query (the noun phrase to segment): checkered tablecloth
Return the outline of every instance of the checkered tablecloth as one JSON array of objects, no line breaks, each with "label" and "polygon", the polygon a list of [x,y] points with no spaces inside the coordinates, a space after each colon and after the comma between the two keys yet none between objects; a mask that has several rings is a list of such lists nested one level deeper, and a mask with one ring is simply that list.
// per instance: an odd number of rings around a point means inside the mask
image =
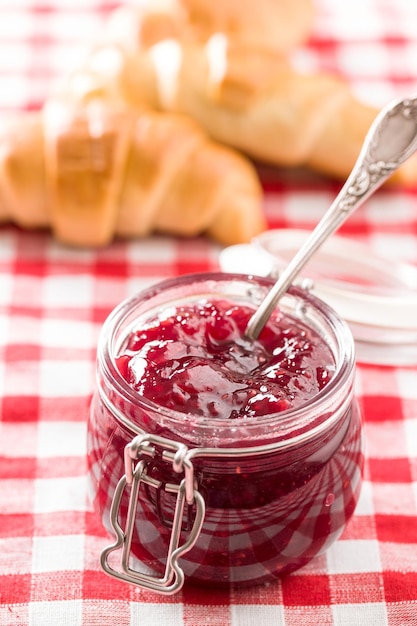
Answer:
[{"label": "checkered tablecloth", "polygon": [[[117,242],[100,251],[75,251],[57,244],[47,232],[25,232],[12,225],[0,226],[0,625],[5,626],[250,626],[410,626],[417,624],[417,367],[358,366],[357,393],[364,417],[367,451],[364,486],[357,511],[340,540],[326,553],[301,570],[272,585],[234,592],[187,589],[168,599],[115,581],[102,574],[97,556],[109,541],[86,496],[86,420],[95,380],[95,348],[101,324],[113,307],[126,297],[163,278],[191,272],[217,269],[219,247],[203,238],[187,241],[160,236],[133,242]],[[343,74],[360,97],[380,107],[392,98],[417,92],[417,4],[412,0],[317,0],[318,16],[311,43],[296,54],[295,62],[304,68],[331,70]],[[0,111],[39,108],[54,79],[75,65],[109,13],[118,4],[109,0],[0,0]],[[369,244],[369,248],[417,265],[417,191],[383,189],[343,226],[343,233]],[[265,211],[271,227],[313,227],[338,190],[337,183],[310,178],[303,180],[265,168],[262,172],[265,188]]]}]

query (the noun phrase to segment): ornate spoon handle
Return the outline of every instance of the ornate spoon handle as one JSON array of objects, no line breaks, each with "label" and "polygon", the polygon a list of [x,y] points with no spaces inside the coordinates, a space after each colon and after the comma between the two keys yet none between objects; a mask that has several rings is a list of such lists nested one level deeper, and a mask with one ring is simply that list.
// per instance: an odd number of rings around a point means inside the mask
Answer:
[{"label": "ornate spoon handle", "polygon": [[279,299],[288,288],[305,264],[324,242],[369,196],[373,194],[394,171],[417,150],[417,97],[396,100],[384,108],[376,118],[367,134],[361,152],[351,173],[341,190],[328,210],[283,272],[250,319],[246,329],[246,337],[256,339],[267,322]]}]

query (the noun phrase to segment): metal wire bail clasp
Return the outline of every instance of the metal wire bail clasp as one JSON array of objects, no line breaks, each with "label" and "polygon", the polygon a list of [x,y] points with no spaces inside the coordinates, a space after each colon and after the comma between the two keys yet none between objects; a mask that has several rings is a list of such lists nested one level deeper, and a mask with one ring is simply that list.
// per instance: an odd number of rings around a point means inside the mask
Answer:
[{"label": "metal wire bail clasp", "polygon": [[[205,502],[194,483],[194,472],[188,448],[183,444],[155,435],[143,434],[135,437],[124,449],[125,474],[120,480],[115,491],[110,511],[110,522],[116,536],[115,543],[105,548],[101,554],[101,566],[106,573],[116,578],[170,596],[180,590],[184,583],[184,573],[178,563],[178,559],[195,545],[201,531],[205,513]],[[160,489],[162,483],[147,473],[148,464],[155,456],[159,450],[161,460],[170,463],[175,472],[184,476],[179,483],[164,485],[165,490],[176,495],[175,507],[164,575],[160,577],[151,574],[138,572],[130,567],[130,557],[132,538],[136,523],[136,515],[141,484]],[[186,541],[179,546],[185,503],[195,506],[195,516]],[[124,490],[130,486],[130,493],[125,530],[121,528],[119,521],[120,503]],[[119,572],[109,564],[108,558],[111,552],[121,550]]]}]

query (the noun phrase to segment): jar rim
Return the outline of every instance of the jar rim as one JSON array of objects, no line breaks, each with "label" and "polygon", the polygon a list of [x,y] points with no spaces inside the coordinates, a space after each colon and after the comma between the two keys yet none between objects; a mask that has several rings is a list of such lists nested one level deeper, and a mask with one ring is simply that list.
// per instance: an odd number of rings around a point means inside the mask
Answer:
[{"label": "jar rim", "polygon": [[[197,287],[187,296],[201,295],[201,289],[196,288],[205,284],[217,285],[221,283],[243,283],[247,286],[258,286],[267,289],[275,283],[271,278],[236,273],[216,272],[187,274],[166,279],[146,288],[135,295],[127,298],[117,305],[104,322],[99,339],[97,353],[98,368],[105,378],[122,397],[147,412],[157,412],[161,420],[167,428],[174,428],[177,433],[185,434],[192,425],[199,432],[198,441],[203,437],[215,438],[217,448],[229,447],[236,440],[236,430],[245,431],[244,439],[252,442],[256,431],[264,431],[266,427],[270,431],[269,438],[285,439],[285,434],[304,424],[304,430],[310,431],[305,426],[308,414],[315,410],[320,411],[329,417],[322,419],[320,432],[324,431],[339,418],[330,409],[334,395],[344,390],[348,384],[352,388],[355,362],[354,341],[348,326],[338,313],[322,300],[298,287],[291,287],[281,300],[288,298],[301,301],[319,313],[333,331],[338,353],[335,357],[335,371],[327,385],[307,402],[295,408],[291,408],[281,412],[247,418],[234,419],[197,416],[165,407],[138,394],[123,377],[118,368],[115,360],[116,354],[114,342],[114,332],[140,304],[151,301],[162,292],[166,293],[173,292],[182,286],[193,286]],[[125,415],[122,422],[134,433],[141,432],[133,420]],[[217,288],[211,295],[219,295]],[[265,440],[265,433],[259,437]],[[209,295],[206,288],[205,294]]]},{"label": "jar rim", "polygon": [[[358,240],[335,233],[316,252],[299,275],[295,282],[310,281],[312,292],[340,313],[349,325],[355,341],[357,362],[382,365],[414,365],[417,361],[417,268],[373,250]],[[264,275],[277,276],[283,271],[310,234],[309,230],[284,228],[265,231],[248,243],[235,244],[222,249],[219,254],[219,266],[225,271],[242,271]]]}]

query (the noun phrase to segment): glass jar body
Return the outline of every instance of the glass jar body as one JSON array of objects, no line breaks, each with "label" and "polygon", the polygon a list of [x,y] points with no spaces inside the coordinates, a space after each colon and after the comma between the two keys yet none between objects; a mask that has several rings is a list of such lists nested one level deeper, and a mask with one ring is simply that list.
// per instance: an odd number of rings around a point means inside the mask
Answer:
[{"label": "glass jar body", "polygon": [[[152,453],[139,458],[145,476],[134,504],[134,529],[130,543],[129,560],[159,579],[164,577],[176,513],[177,489],[183,475],[173,464],[167,450],[172,442],[184,445],[193,468],[193,485],[204,501],[204,519],[192,548],[179,559],[186,580],[206,585],[251,584],[267,581],[301,567],[324,550],[339,537],[354,511],[359,495],[363,462],[361,418],[353,391],[354,371],[353,342],[346,327],[328,307],[298,290],[287,295],[281,304],[288,312],[314,328],[331,347],[336,361],[336,373],[331,382],[315,400],[297,410],[247,421],[231,420],[227,423],[174,415],[137,397],[118,379],[114,359],[132,325],[179,300],[222,296],[237,302],[257,304],[271,285],[270,280],[224,275],[182,277],[164,284],[122,305],[106,323],[98,352],[98,386],[92,402],[88,433],[89,481],[92,501],[106,528],[114,531],[115,520],[111,519],[113,498],[125,469],[125,451],[134,438],[144,434],[154,438]],[[188,502],[180,515],[180,544],[186,543],[196,518],[195,502]],[[116,524],[124,529],[129,512],[129,487],[122,490]]]}]

